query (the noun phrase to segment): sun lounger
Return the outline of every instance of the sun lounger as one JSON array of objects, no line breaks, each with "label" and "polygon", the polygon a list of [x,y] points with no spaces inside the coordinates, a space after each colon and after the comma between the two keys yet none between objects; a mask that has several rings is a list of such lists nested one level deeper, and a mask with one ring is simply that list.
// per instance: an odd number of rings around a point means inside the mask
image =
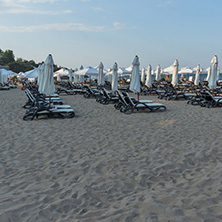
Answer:
[{"label": "sun lounger", "polygon": [[100,96],[101,96],[101,91],[100,91],[96,89],[92,89],[91,87],[87,86],[85,86],[86,92],[83,96],[86,98],[96,98]]},{"label": "sun lounger", "polygon": [[149,102],[149,103],[145,101],[137,101],[129,96],[127,92],[123,92],[124,97],[125,95],[125,101],[129,104],[126,106],[122,106],[120,110],[122,112],[126,114],[131,114],[135,110],[139,111],[140,110],[148,110],[153,112],[156,111],[164,111],[166,110],[166,106],[163,104],[159,103]]},{"label": "sun lounger", "polygon": [[6,85],[2,85],[0,82],[0,90],[9,90],[10,88],[10,87]]},{"label": "sun lounger", "polygon": [[209,92],[200,92],[200,94],[204,100],[199,104],[203,107],[209,107],[207,108],[214,107],[221,107],[222,105],[222,97],[216,96],[211,96],[213,95]]},{"label": "sun lounger", "polygon": [[[129,97],[128,93],[124,92],[122,92],[122,95],[119,90],[116,90],[116,92],[119,98],[119,102],[114,105],[114,106],[117,110],[121,110],[121,108],[126,107],[128,107],[130,102],[129,101],[128,96],[133,102],[134,100],[134,103],[138,102],[135,98],[131,97]],[[151,100],[139,100],[139,102],[144,103],[153,103],[153,101]]]},{"label": "sun lounger", "polygon": [[43,97],[34,97],[34,96],[29,89],[26,89],[25,92],[28,98],[28,100],[24,106],[22,107],[28,109],[29,108],[33,106],[37,103],[45,103],[49,104],[49,100],[50,102],[50,104],[55,106],[56,104],[58,108],[58,105],[60,105],[60,107],[67,108],[67,105],[63,106],[62,107],[63,103],[61,99],[60,100],[56,99],[57,100],[51,99],[52,100],[41,98]]},{"label": "sun lounger", "polygon": [[75,115],[75,113],[73,109],[69,108],[65,109],[61,109],[53,108],[48,105],[42,104],[41,106],[38,102],[35,107],[31,107],[31,108],[27,110],[23,118],[23,120],[34,120],[32,119],[37,118],[40,116],[54,117],[63,118],[73,118]]},{"label": "sun lounger", "polygon": [[[100,98],[99,102],[104,105],[108,105],[110,102],[114,102],[115,103],[119,101],[119,97],[115,95],[111,92],[108,91],[104,88],[102,88],[103,96],[101,97]],[[98,98],[97,101],[98,103]]]}]

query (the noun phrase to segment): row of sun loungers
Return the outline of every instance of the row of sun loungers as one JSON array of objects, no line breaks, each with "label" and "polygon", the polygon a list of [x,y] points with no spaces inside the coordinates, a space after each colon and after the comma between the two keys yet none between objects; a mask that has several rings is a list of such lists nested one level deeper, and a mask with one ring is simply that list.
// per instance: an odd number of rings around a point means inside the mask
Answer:
[{"label": "row of sun loungers", "polygon": [[63,105],[63,103],[59,96],[55,94],[53,97],[45,97],[38,92],[37,89],[31,91],[30,89],[26,89],[25,92],[27,96],[28,100],[24,106],[22,107],[26,109],[26,112],[23,118],[23,120],[33,120],[34,118],[38,118],[37,119],[41,116],[52,117],[56,117],[64,119],[65,118],[72,118],[76,115],[75,114],[74,110],[72,109],[70,105]]},{"label": "row of sun loungers", "polygon": [[17,88],[17,85],[11,84],[4,84],[4,85],[0,83],[0,90],[8,90]]}]

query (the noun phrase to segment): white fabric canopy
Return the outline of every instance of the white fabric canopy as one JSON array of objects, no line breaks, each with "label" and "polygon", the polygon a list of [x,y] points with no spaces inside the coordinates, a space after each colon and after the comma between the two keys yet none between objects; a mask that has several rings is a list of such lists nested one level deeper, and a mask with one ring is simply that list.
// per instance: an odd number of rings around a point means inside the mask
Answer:
[{"label": "white fabric canopy", "polygon": [[132,72],[128,70],[123,67],[119,67],[117,72],[119,76],[120,75],[131,74]]},{"label": "white fabric canopy", "polygon": [[3,68],[2,70],[1,68],[2,75],[11,76],[9,75],[14,76],[16,75],[17,77],[17,73],[14,72],[10,70],[7,70]]},{"label": "white fabric canopy", "polygon": [[146,83],[145,82],[145,68],[143,66],[142,70],[141,79],[142,84]]},{"label": "white fabric canopy", "polygon": [[84,75],[79,75],[78,81],[82,83],[84,83]]},{"label": "white fabric canopy", "polygon": [[38,86],[41,80],[41,76],[42,77],[40,69],[41,65],[39,65],[38,68],[37,72],[38,72],[37,82]]},{"label": "white fabric canopy", "polygon": [[209,81],[211,74],[211,65],[210,67],[206,69],[208,73],[206,79],[204,80]]},{"label": "white fabric canopy", "polygon": [[211,89],[215,89],[217,84],[217,73],[218,63],[218,59],[216,55],[215,55],[211,61],[212,67],[211,73],[208,83],[209,88]]},{"label": "white fabric canopy", "polygon": [[[78,83],[79,79],[79,78],[81,75],[76,75],[78,74],[74,73],[74,83]],[[81,76],[85,77],[84,76],[84,75]]]},{"label": "white fabric canopy", "polygon": [[195,85],[199,85],[200,79],[199,81],[200,70],[200,66],[199,63],[196,69],[196,74],[194,83]]},{"label": "white fabric canopy", "polygon": [[[200,73],[201,73],[205,70],[201,67],[199,67],[200,69]],[[194,69],[193,67],[193,72],[196,72],[198,67],[195,67]]]},{"label": "white fabric canopy", "polygon": [[34,79],[38,77],[38,68],[35,68],[31,70],[24,73],[26,77],[26,78],[30,79]]},{"label": "white fabric canopy", "polygon": [[139,66],[140,65],[139,61],[139,57],[137,56],[135,56],[135,57],[132,64],[133,66],[132,70],[132,74],[131,78],[130,87],[129,89],[134,92],[136,93],[140,93],[140,81]]},{"label": "white fabric canopy", "polygon": [[54,73],[54,77],[57,77],[57,81],[61,81],[61,77],[65,76],[68,77],[69,75],[69,70],[65,69],[66,68],[61,68],[61,69],[57,71]]},{"label": "white fabric canopy", "polygon": [[45,64],[44,63],[40,65],[38,69],[38,83],[39,87],[38,90],[41,94],[42,92],[42,88],[44,79],[43,75],[44,77],[44,72]]},{"label": "white fabric canopy", "polygon": [[87,75],[90,76],[92,75],[96,76],[94,75],[98,76],[99,72],[97,69],[90,67],[88,67],[86,68],[75,72],[75,74],[80,75]]},{"label": "white fabric canopy", "polygon": [[179,64],[177,59],[176,59],[173,65],[174,67],[174,71],[173,72],[171,84],[174,86],[176,86],[178,83],[178,68]]},{"label": "white fabric canopy", "polygon": [[148,87],[152,87],[152,80],[151,73],[152,69],[150,64],[147,68],[147,75],[145,85]]},{"label": "white fabric canopy", "polygon": [[54,95],[55,89],[53,73],[53,64],[54,64],[53,60],[52,55],[49,55],[46,59],[44,65],[45,63],[44,73],[42,81],[42,93],[48,96],[50,96]]},{"label": "white fabric canopy", "polygon": [[217,71],[217,82],[219,80],[220,68],[218,66]]},{"label": "white fabric canopy", "polygon": [[178,73],[179,74],[192,74],[193,72],[193,70],[191,68],[187,67],[182,67]]},{"label": "white fabric canopy", "polygon": [[4,84],[3,79],[3,77],[1,69],[0,70],[0,83],[3,84]]},{"label": "white fabric canopy", "polygon": [[114,91],[118,89],[118,72],[117,74],[118,66],[116,62],[115,62],[113,66],[113,70],[112,73],[113,71],[112,80],[112,85],[111,83],[112,87],[113,92]]},{"label": "white fabric canopy", "polygon": [[174,68],[174,66],[172,65],[168,67],[163,69],[162,73],[165,74],[173,74]]},{"label": "white fabric canopy", "polygon": [[72,82],[72,77],[73,73],[72,69],[69,69],[69,82]]},{"label": "white fabric canopy", "polygon": [[[128,70],[123,67],[119,67],[117,71],[117,74],[120,76],[124,75],[128,75],[132,74],[132,72]],[[112,71],[110,71],[105,74],[107,75],[112,75]]]},{"label": "white fabric canopy", "polygon": [[125,69],[130,72],[131,73],[132,73],[133,65],[131,65]]},{"label": "white fabric canopy", "polygon": [[103,69],[104,67],[102,62],[101,61],[98,67],[99,69],[98,81],[98,85],[104,85],[105,83],[104,78],[104,74]]},{"label": "white fabric canopy", "polygon": [[161,79],[161,68],[159,64],[156,69],[156,76],[155,80],[158,81]]}]

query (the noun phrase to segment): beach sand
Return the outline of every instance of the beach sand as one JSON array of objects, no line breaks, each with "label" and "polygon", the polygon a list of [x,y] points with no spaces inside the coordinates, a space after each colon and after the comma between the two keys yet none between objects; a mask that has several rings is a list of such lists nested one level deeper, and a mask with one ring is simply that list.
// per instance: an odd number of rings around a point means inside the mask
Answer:
[{"label": "beach sand", "polygon": [[78,222],[117,222],[121,221],[132,222],[191,222],[216,222],[222,221],[222,142],[221,138],[222,130],[222,108],[205,108],[189,105],[184,101],[172,101],[158,100],[156,96],[141,97],[141,99],[151,99],[165,104],[168,109],[164,112],[149,113],[143,112],[126,115],[114,109],[113,105],[101,105],[93,99],[85,99],[82,95],[60,96],[66,104],[70,104],[75,111],[76,117],[69,119],[41,119],[28,122],[21,120],[26,111],[22,107],[27,100],[24,91],[19,88],[8,91],[0,91],[0,99],[1,103],[0,116],[0,222],[46,222],[51,221]]}]

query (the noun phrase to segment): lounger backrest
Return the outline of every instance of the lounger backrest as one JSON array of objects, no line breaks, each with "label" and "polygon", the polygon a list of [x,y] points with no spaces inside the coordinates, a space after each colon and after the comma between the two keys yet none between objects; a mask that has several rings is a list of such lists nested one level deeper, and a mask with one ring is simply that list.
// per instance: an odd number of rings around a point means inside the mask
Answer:
[{"label": "lounger backrest", "polygon": [[135,104],[127,92],[124,92],[124,95],[126,96],[127,102],[128,100],[130,104],[134,106]]},{"label": "lounger backrest", "polygon": [[120,90],[116,90],[117,93],[120,101],[126,105],[128,104],[125,99],[123,95],[118,91]]},{"label": "lounger backrest", "polygon": [[110,96],[106,90],[106,89],[103,88],[102,90],[104,94],[107,98],[110,98]]},{"label": "lounger backrest", "polygon": [[215,101],[212,95],[208,92],[200,92],[201,96],[207,101]]},{"label": "lounger backrest", "polygon": [[32,94],[31,93],[29,89],[26,89],[25,92],[30,101],[34,103],[36,101]]}]

